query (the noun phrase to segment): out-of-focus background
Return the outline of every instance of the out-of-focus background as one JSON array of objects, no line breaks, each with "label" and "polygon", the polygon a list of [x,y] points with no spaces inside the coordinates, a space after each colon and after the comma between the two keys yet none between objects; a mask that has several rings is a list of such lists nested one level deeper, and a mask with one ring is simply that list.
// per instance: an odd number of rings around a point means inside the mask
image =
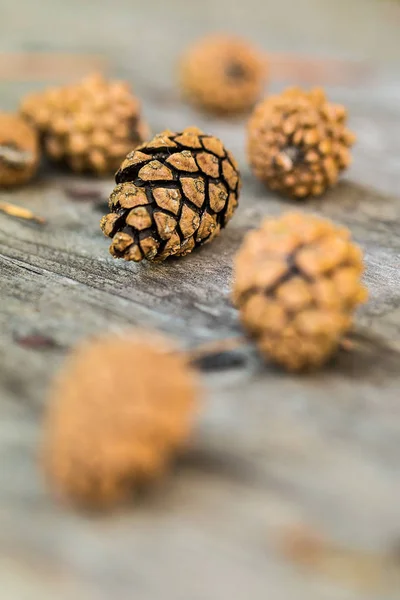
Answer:
[{"label": "out-of-focus background", "polygon": [[[347,182],[320,204],[304,205],[348,225],[366,252],[367,278],[371,299],[360,316],[363,325],[397,343],[400,337],[398,265],[400,160],[400,2],[387,0],[57,0],[0,0],[0,109],[15,110],[24,92],[77,79],[95,70],[128,79],[143,103],[144,113],[153,132],[195,124],[221,137],[239,160],[244,179],[241,204],[233,223],[215,244],[168,268],[112,264],[98,228],[99,214],[64,197],[57,174],[15,193],[13,200],[49,217],[49,228],[41,232],[4,218],[0,230],[1,277],[0,340],[0,600],[243,600],[266,600],[395,600],[400,597],[398,543],[400,532],[398,461],[399,457],[398,366],[387,346],[372,345],[367,357],[342,358],[335,368],[311,377],[295,378],[252,361],[249,368],[205,377],[209,395],[194,446],[170,481],[144,503],[108,517],[87,517],[59,507],[46,491],[36,460],[46,390],[66,347],[103,327],[137,322],[167,329],[185,343],[235,333],[238,319],[228,301],[232,258],[246,230],[257,225],[263,215],[294,207],[264,190],[253,179],[246,161],[244,119],[220,120],[198,113],[181,101],[176,81],[176,62],[188,46],[204,34],[217,31],[241,35],[269,54],[270,76],[266,91],[278,91],[290,84],[326,86],[328,97],[349,107],[350,126],[358,135],[353,165],[344,178]],[[56,338],[63,350],[45,354],[17,346],[14,335],[35,333],[42,327]],[[183,296],[182,304],[175,303],[174,290]],[[103,184],[108,193],[112,187],[111,178]]]},{"label": "out-of-focus background", "polygon": [[[321,83],[326,86],[334,100],[351,103],[356,100],[356,110],[350,111],[351,123],[360,131],[361,141],[355,153],[362,153],[369,168],[355,174],[367,183],[378,184],[383,190],[394,191],[397,185],[394,173],[400,151],[400,135],[393,134],[383,163],[377,170],[376,161],[377,152],[387,144],[383,131],[394,128],[400,134],[397,110],[400,105],[400,54],[398,36],[400,25],[400,3],[396,0],[300,0],[260,1],[203,0],[198,2],[179,0],[143,2],[126,0],[86,2],[54,0],[22,1],[2,0],[0,7],[0,50],[7,55],[0,56],[1,104],[3,108],[14,108],[24,90],[42,88],[45,82],[73,80],[97,67],[130,79],[138,95],[146,98],[145,112],[154,132],[165,127],[164,116],[160,117],[159,104],[170,110],[168,127],[178,127],[202,120],[189,108],[180,105],[178,112],[172,105],[177,92],[175,74],[178,59],[192,41],[209,32],[229,32],[243,36],[271,54],[271,76],[267,90],[275,91],[293,83],[307,86]],[[369,111],[378,105],[373,122],[369,119]],[[54,57],[43,60],[42,53],[57,53]],[[381,113],[383,103],[389,109],[385,116]],[[344,68],[342,60],[352,61]]]},{"label": "out-of-focus background", "polygon": [[[248,36],[272,51],[289,51],[395,62],[398,57],[398,39],[399,13],[396,0],[340,0],[333,2],[326,0],[283,0],[279,2],[255,0],[234,3],[227,0],[192,2],[181,0],[142,2],[135,0],[115,0],[111,3],[105,0],[82,4],[76,0],[65,2],[58,0],[39,0],[35,3],[21,1],[1,0],[2,46],[3,50],[50,51],[87,51],[111,55],[120,65],[129,60],[136,75],[145,72],[137,62],[140,57],[148,67],[169,61],[197,36],[213,30],[223,30]],[[125,52],[131,52],[130,56],[123,57]]]}]

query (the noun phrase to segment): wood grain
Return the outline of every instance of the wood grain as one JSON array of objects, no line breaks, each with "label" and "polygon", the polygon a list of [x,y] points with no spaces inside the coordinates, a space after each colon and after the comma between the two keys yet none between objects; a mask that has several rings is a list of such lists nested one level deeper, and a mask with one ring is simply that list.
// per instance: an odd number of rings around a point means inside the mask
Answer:
[{"label": "wood grain", "polygon": [[[252,178],[245,160],[243,122],[213,121],[183,105],[169,82],[174,58],[192,36],[179,34],[179,19],[168,20],[169,31],[176,33],[170,46],[158,21],[144,33],[151,8],[141,3],[137,16],[139,41],[153,35],[166,50],[164,60],[142,50],[139,63],[127,64],[126,55],[135,56],[137,40],[125,38],[125,56],[114,51],[122,45],[121,32],[128,32],[127,15],[135,16],[127,2],[120,0],[100,43],[96,24],[84,34],[76,28],[64,45],[84,52],[102,45],[115,62],[115,73],[134,77],[153,130],[182,128],[193,123],[222,138],[239,160],[244,182],[239,211],[218,240],[191,255],[161,264],[127,264],[110,258],[107,241],[100,232],[101,200],[112,188],[112,180],[96,181],[46,169],[31,186],[0,194],[0,200],[17,204],[47,218],[45,226],[0,215],[0,590],[4,600],[66,599],[206,600],[325,599],[383,600],[399,598],[399,563],[394,551],[400,540],[400,274],[400,145],[400,87],[395,77],[400,58],[378,50],[384,62],[372,78],[327,88],[334,101],[347,103],[359,141],[354,151],[354,165],[340,185],[320,200],[295,205],[268,192]],[[110,516],[79,515],[57,505],[47,491],[38,464],[42,416],[48,385],[67,350],[81,338],[105,330],[118,330],[138,324],[174,334],[183,348],[241,334],[237,315],[229,300],[233,256],[247,231],[265,216],[296,207],[321,214],[347,225],[364,250],[370,302],[360,309],[357,320],[358,342],[352,352],[343,351],[325,370],[313,375],[291,376],[261,362],[251,347],[242,347],[234,367],[204,374],[207,393],[189,451],[177,464],[172,475],[148,495],[132,500],[132,505]],[[264,17],[264,32],[277,46],[276,23],[281,23],[283,52],[327,50],[314,19],[322,20],[322,4],[330,17],[327,38],[338,58],[373,46],[366,38],[351,39],[345,22],[326,1],[301,0],[311,48],[302,48],[280,6],[249,1],[243,9],[232,9],[232,23],[240,23],[246,35],[262,36],[255,10]],[[300,522],[323,534],[336,560],[334,568],[306,568],[282,550],[283,535]],[[380,13],[373,2],[356,1],[366,20],[374,18],[374,31],[392,47],[386,11]],[[198,34],[205,30],[205,11],[177,0],[171,4]],[[4,105],[12,108],[29,84],[0,85]],[[20,30],[1,29],[9,49],[19,51],[26,20],[21,19]],[[53,33],[37,18],[34,25],[50,48],[58,47]],[[58,8],[66,22],[72,24],[76,1]],[[68,191],[73,186],[97,190],[82,201]],[[226,0],[213,7],[216,25]],[[26,339],[52,340],[52,344],[23,344]],[[6,3],[11,22],[15,15],[12,3]],[[367,572],[380,573],[370,586]],[[373,27],[370,22],[362,24],[366,33]],[[164,3],[155,2],[162,16]],[[34,3],[44,9],[46,1]]]}]

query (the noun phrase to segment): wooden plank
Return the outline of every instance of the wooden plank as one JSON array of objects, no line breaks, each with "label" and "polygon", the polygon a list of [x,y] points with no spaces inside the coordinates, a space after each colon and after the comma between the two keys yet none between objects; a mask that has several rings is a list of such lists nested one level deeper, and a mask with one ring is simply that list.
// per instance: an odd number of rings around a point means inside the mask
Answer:
[{"label": "wooden plank", "polygon": [[[161,264],[129,264],[111,259],[98,225],[101,213],[94,199],[76,200],[67,193],[71,185],[94,186],[104,198],[112,188],[112,180],[98,182],[49,170],[27,188],[0,194],[0,201],[11,201],[47,218],[46,226],[22,221],[0,214],[0,547],[0,590],[5,600],[82,599],[188,600],[263,599],[269,594],[277,600],[363,599],[397,599],[400,586],[395,548],[400,538],[400,407],[400,310],[399,87],[384,47],[378,51],[388,62],[370,79],[327,88],[333,98],[350,106],[351,122],[358,135],[354,165],[341,184],[322,199],[296,205],[267,192],[253,178],[246,163],[243,122],[213,121],[181,104],[161,63],[142,51],[140,65],[127,65],[125,57],[118,56],[117,65],[120,74],[135,74],[152,129],[181,128],[192,123],[220,136],[239,159],[244,182],[240,206],[230,226],[211,244],[185,258]],[[83,337],[106,330],[119,330],[136,324],[157,328],[176,336],[182,347],[239,334],[237,315],[229,300],[233,256],[247,231],[267,215],[294,208],[317,212],[348,226],[365,251],[370,302],[359,310],[357,324],[361,342],[352,353],[342,352],[330,366],[315,375],[291,376],[261,361],[248,346],[237,353],[242,362],[233,369],[204,374],[206,396],[189,452],[178,462],[173,473],[150,494],[134,501],[132,507],[105,517],[84,516],[58,506],[49,495],[41,476],[37,458],[48,384],[68,349]],[[340,39],[350,54],[353,41],[332,3],[303,0],[293,9],[311,17],[306,26],[313,48],[324,47],[311,15],[322,15],[321,3],[330,14],[329,42],[341,58]],[[328,541],[311,567],[297,564],[301,557],[285,553],[282,542],[300,522],[317,531]],[[363,2],[366,31],[387,23],[387,12],[379,13],[373,2]],[[247,11],[234,11],[231,22],[243,20],[243,32],[261,37],[261,27]],[[174,5],[201,32],[205,12],[177,1]],[[0,85],[0,96],[10,108],[28,84]],[[119,0],[122,13],[110,16],[110,23],[119,27],[108,38],[118,45],[127,26],[121,16],[128,4]],[[189,40],[179,37],[179,19],[171,24],[170,59]],[[31,335],[53,338],[55,345],[30,348],[24,340]],[[84,53],[95,40],[93,31],[84,41],[77,32],[74,43]],[[151,9],[142,4],[138,20],[139,40],[145,40],[142,28]],[[265,30],[275,42],[276,6],[270,24],[264,6]],[[78,6],[74,2],[61,12],[68,23]],[[298,41],[289,37],[283,52],[292,52]],[[19,42],[8,37],[10,48],[19,50]],[[127,46],[133,52],[138,42],[130,39]],[[385,34],[391,49],[391,28]],[[214,9],[219,15],[225,0]]]}]

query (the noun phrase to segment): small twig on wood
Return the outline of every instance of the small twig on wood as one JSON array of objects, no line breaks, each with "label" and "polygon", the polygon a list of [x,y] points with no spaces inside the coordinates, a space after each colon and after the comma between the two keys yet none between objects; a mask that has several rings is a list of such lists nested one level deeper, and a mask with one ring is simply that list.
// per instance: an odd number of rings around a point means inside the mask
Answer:
[{"label": "small twig on wood", "polygon": [[[231,352],[249,343],[249,339],[244,336],[238,336],[230,338],[219,340],[203,344],[192,350],[186,352],[189,362],[205,371],[236,367],[243,362],[243,356]],[[397,355],[400,351],[400,346],[381,337],[372,334],[368,331],[359,327],[355,330],[349,332],[347,336],[342,339],[339,345],[341,350],[350,354],[360,351],[367,348],[378,348]]]},{"label": "small twig on wood", "polygon": [[205,371],[216,370],[220,370],[237,366],[243,362],[243,358],[235,354],[229,354],[247,343],[247,339],[241,335],[237,337],[229,338],[206,343],[185,352],[187,358],[190,363]]},{"label": "small twig on wood", "polygon": [[199,346],[192,350],[187,351],[187,354],[190,361],[196,361],[208,356],[222,353],[231,351],[236,349],[247,343],[247,339],[243,336],[234,337],[205,343]]},{"label": "small twig on wood", "polygon": [[25,348],[42,350],[49,349],[53,349],[59,347],[59,344],[51,337],[40,334],[30,334],[32,335],[20,336],[15,336],[14,338],[17,344]]},{"label": "small twig on wood", "polygon": [[33,221],[40,224],[45,224],[46,220],[42,217],[36,215],[29,210],[9,203],[4,202],[0,202],[0,211],[10,216],[26,220]]}]

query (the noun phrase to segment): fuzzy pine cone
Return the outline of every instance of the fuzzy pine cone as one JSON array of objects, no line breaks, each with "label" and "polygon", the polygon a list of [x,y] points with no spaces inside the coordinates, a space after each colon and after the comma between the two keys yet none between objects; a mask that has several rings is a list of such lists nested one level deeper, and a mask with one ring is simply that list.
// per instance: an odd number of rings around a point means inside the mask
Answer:
[{"label": "fuzzy pine cone", "polygon": [[367,293],[360,281],[363,270],[362,252],[350,239],[350,231],[318,217],[296,213],[288,213],[279,218],[267,218],[260,228],[248,234],[235,259],[235,280],[233,290],[233,299],[240,312],[242,323],[251,336],[255,338],[261,352],[289,370],[302,370],[320,366],[327,361],[337,348],[342,337],[352,325],[352,315],[357,305],[366,300]]},{"label": "fuzzy pine cone", "polygon": [[27,182],[34,176],[37,170],[39,161],[39,152],[38,141],[36,132],[24,119],[17,115],[6,113],[0,113],[0,187],[8,187],[17,186]]},{"label": "fuzzy pine cone", "polygon": [[203,134],[198,128],[190,127],[179,133],[165,131],[154,137],[152,141],[139,147],[128,155],[116,175],[116,186],[110,197],[109,204],[111,212],[102,219],[101,227],[105,235],[114,238],[109,250],[114,257],[138,262],[144,259],[161,261],[172,255],[179,256],[187,254],[195,248],[212,240],[231,218],[238,203],[240,179],[236,161],[217,138]]},{"label": "fuzzy pine cone", "polygon": [[256,176],[271,189],[294,198],[303,198],[310,195],[319,197],[327,188],[336,184],[341,171],[348,167],[351,161],[350,148],[355,141],[355,135],[346,128],[347,112],[343,106],[328,102],[323,91],[316,88],[308,93],[296,88],[287,90],[279,96],[272,96],[267,98],[255,108],[248,125],[248,153],[251,166]]},{"label": "fuzzy pine cone", "polygon": [[76,84],[52,89],[27,96],[21,106],[21,112],[34,124],[41,134],[45,151],[51,160],[66,164],[75,172],[93,172],[98,174],[115,173],[121,161],[130,150],[145,140],[148,135],[148,129],[141,117],[139,100],[131,93],[128,83],[120,81],[108,81],[99,75],[93,75]]},{"label": "fuzzy pine cone", "polygon": [[238,113],[252,108],[262,94],[266,75],[266,63],[264,57],[246,41],[239,38],[217,35],[212,35],[198,42],[190,48],[183,58],[181,65],[181,86],[186,97],[194,104],[211,112],[218,113]]},{"label": "fuzzy pine cone", "polygon": [[164,473],[174,453],[186,443],[194,418],[199,388],[197,378],[184,357],[165,338],[142,332],[134,332],[132,336],[109,335],[80,345],[69,358],[53,387],[50,405],[45,424],[44,451],[44,464],[49,481],[56,494],[79,505],[98,507],[111,506],[129,497],[133,488],[158,477]]}]

